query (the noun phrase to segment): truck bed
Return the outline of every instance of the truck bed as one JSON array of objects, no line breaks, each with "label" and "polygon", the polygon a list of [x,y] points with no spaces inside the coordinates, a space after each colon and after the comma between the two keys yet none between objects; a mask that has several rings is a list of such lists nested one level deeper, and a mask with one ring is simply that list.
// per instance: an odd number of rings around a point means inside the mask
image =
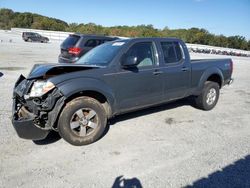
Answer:
[{"label": "truck bed", "polygon": [[215,69],[219,69],[222,74],[220,75],[223,81],[222,86],[227,83],[228,83],[231,77],[231,72],[232,68],[230,67],[232,63],[231,64],[232,60],[228,58],[229,59],[197,59],[189,61],[191,62],[192,75],[191,78],[192,79],[191,83],[191,87],[193,87],[193,88],[198,86],[200,78],[202,78],[202,76],[206,75],[206,73],[215,71]]}]

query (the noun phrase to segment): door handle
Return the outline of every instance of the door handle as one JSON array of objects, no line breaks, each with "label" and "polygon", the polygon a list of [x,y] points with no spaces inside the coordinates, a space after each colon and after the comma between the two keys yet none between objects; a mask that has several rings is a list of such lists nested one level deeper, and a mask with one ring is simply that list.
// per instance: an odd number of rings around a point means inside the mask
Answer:
[{"label": "door handle", "polygon": [[185,67],[184,66],[181,70],[184,72],[190,71],[189,70],[189,68]]},{"label": "door handle", "polygon": [[153,75],[158,75],[164,73],[162,71],[156,70],[153,72]]}]

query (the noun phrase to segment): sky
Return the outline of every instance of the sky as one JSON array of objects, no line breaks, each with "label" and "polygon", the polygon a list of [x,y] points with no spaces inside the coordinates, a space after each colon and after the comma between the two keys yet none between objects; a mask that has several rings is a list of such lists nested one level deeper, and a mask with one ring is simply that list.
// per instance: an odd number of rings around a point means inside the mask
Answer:
[{"label": "sky", "polygon": [[71,0],[4,0],[0,0],[0,8],[9,8],[15,11],[22,12],[30,12],[60,19],[70,23],[93,23],[105,26],[127,25],[132,26],[132,25],[151,24],[156,28],[161,29],[167,26],[168,28],[173,29],[197,27],[206,29],[210,32],[217,35],[222,34],[226,36],[240,35],[246,37],[246,39],[250,40],[250,0]]}]

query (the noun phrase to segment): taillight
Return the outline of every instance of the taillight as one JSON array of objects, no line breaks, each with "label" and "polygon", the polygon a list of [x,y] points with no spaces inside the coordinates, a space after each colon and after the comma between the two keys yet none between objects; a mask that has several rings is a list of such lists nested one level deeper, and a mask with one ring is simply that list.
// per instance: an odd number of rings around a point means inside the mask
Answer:
[{"label": "taillight", "polygon": [[75,55],[78,55],[81,51],[83,49],[76,47],[72,47],[68,49],[68,53]]},{"label": "taillight", "polygon": [[233,72],[233,61],[231,60],[230,65],[231,75]]}]

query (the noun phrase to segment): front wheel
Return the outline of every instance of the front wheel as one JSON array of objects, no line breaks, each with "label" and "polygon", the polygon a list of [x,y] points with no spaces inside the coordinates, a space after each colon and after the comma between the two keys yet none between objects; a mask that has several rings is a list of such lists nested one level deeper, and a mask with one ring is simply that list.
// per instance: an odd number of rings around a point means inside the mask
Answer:
[{"label": "front wheel", "polygon": [[210,81],[206,81],[208,82],[205,82],[202,92],[195,100],[196,104],[197,107],[203,110],[207,110],[206,111],[213,109],[216,105],[218,101],[220,92],[220,88],[218,83]]},{"label": "front wheel", "polygon": [[92,98],[88,97],[81,97],[74,99],[68,103],[67,103],[62,112],[59,118],[58,125],[58,129],[59,133],[64,140],[71,144],[76,146],[80,146],[90,144],[98,140],[102,135],[105,129],[107,121],[107,117],[104,109],[100,102]]}]

